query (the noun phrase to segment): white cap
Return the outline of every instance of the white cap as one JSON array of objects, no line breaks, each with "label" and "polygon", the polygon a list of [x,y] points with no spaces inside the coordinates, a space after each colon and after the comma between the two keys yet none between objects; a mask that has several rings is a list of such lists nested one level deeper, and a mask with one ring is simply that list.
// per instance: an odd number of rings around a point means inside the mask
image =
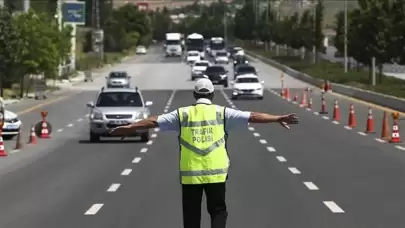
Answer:
[{"label": "white cap", "polygon": [[214,92],[214,86],[210,80],[206,78],[202,78],[197,81],[195,85],[195,92],[199,94],[208,94]]}]

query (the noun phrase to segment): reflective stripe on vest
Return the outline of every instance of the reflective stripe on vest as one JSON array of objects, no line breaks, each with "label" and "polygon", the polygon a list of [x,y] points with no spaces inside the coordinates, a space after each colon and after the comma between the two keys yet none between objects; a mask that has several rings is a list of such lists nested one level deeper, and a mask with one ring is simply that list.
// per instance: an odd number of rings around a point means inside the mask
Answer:
[{"label": "reflective stripe on vest", "polygon": [[181,152],[180,159],[180,168],[181,182],[184,184],[193,184],[216,183],[225,182],[229,165],[229,160],[225,146],[226,141],[225,137],[224,120],[224,108],[214,105],[197,104],[197,105],[179,109],[181,132],[179,138]]}]

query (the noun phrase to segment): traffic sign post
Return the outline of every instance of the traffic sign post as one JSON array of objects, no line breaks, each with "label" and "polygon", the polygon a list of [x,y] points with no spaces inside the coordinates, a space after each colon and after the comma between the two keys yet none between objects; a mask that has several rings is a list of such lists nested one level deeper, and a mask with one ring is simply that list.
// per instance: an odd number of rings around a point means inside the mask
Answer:
[{"label": "traffic sign post", "polygon": [[86,12],[85,6],[85,2],[69,1],[65,2],[63,2],[62,11],[62,16],[64,24],[81,25],[85,25],[86,19],[85,11]]}]

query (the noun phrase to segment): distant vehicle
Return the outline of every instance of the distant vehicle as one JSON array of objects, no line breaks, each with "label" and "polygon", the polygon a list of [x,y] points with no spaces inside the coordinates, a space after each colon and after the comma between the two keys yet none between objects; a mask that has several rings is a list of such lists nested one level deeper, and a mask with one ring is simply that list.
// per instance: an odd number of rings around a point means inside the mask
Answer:
[{"label": "distant vehicle", "polygon": [[200,55],[201,59],[205,59],[204,44],[204,37],[200,34],[196,33],[192,33],[186,37],[186,47],[187,51],[198,51]]},{"label": "distant vehicle", "polygon": [[173,56],[181,57],[182,55],[182,35],[179,33],[166,33],[165,46],[165,51],[166,57]]},{"label": "distant vehicle", "polygon": [[204,73],[204,77],[205,77],[211,80],[214,85],[217,84],[221,84],[225,87],[228,87],[228,76],[227,74],[228,72],[223,66],[219,65],[215,65],[213,66],[207,67],[207,68]]},{"label": "distant vehicle", "polygon": [[212,65],[208,62],[210,61],[202,60],[194,63],[191,70],[191,80],[195,80],[197,78],[203,78],[204,76],[204,72],[207,68],[208,67]]},{"label": "distant vehicle", "polygon": [[130,77],[127,72],[123,71],[112,71],[106,78],[107,84],[107,88],[129,88],[130,86]]},{"label": "distant vehicle", "polygon": [[234,59],[236,55],[238,52],[238,51],[243,50],[241,47],[233,47],[233,49],[230,54],[231,54],[231,58],[233,58]]},{"label": "distant vehicle", "polygon": [[136,54],[147,54],[147,50],[145,46],[140,46],[142,45],[136,47]]},{"label": "distant vehicle", "polygon": [[5,110],[4,113],[4,124],[2,130],[2,136],[4,140],[10,140],[14,137],[18,135],[22,124],[22,122],[16,113],[13,112],[8,110]]},{"label": "distant vehicle", "polygon": [[241,75],[250,74],[258,75],[258,71],[253,66],[246,64],[241,64],[236,67],[234,71],[234,79]]},{"label": "distant vehicle", "polygon": [[217,63],[221,64],[219,63],[224,63],[228,64],[229,63],[228,52],[224,51],[217,51],[215,57],[214,57],[216,65]]},{"label": "distant vehicle", "polygon": [[249,62],[246,56],[244,55],[238,55],[234,58],[233,63],[234,70],[238,65],[244,64],[248,64]]},{"label": "distant vehicle", "polygon": [[186,58],[186,62],[189,64],[194,64],[194,62],[199,61],[201,60],[200,53],[197,51],[188,51],[187,54]]},{"label": "distant vehicle", "polygon": [[[89,118],[90,122],[89,129],[90,142],[96,142],[100,141],[100,137],[108,137],[112,135],[108,134],[110,130],[116,127],[130,124],[149,117],[150,113],[149,107],[154,103],[150,101],[145,102],[141,92],[136,88],[117,89],[103,88],[97,97],[96,103],[90,102],[86,105],[91,109]],[[141,141],[146,142],[149,140],[149,130],[139,130],[130,136],[141,136]]]},{"label": "distant vehicle", "polygon": [[215,57],[217,52],[220,51],[224,51],[226,49],[226,45],[224,39],[221,37],[212,37],[210,40],[209,46],[210,48],[210,55],[213,57]]},{"label": "distant vehicle", "polygon": [[259,81],[259,77],[253,74],[245,74],[247,75],[242,75],[237,78],[234,82],[230,82],[233,84],[233,88],[232,99],[234,100],[239,98],[240,97],[245,97],[256,98],[262,100],[263,98],[263,94],[264,86],[263,88],[264,81]]}]

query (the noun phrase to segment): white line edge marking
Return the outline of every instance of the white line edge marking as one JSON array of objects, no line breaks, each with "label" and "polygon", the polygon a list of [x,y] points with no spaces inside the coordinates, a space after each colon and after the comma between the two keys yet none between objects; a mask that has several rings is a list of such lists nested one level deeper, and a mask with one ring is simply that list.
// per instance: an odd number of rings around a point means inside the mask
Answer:
[{"label": "white line edge marking", "polygon": [[57,132],[62,132],[64,130],[62,129],[58,129]]},{"label": "white line edge marking", "polygon": [[93,204],[85,213],[85,215],[93,215],[97,214],[98,211],[102,208],[104,204]]},{"label": "white line edge marking", "polygon": [[277,150],[273,147],[267,147],[267,150],[270,152],[274,152]]},{"label": "white line edge marking", "polygon": [[73,126],[72,122],[71,124],[68,124],[67,127],[73,127]]},{"label": "white line edge marking", "polygon": [[107,190],[107,192],[116,192],[120,186],[122,184],[116,183],[112,184],[111,185]]},{"label": "white line edge marking", "polygon": [[132,169],[124,169],[121,174],[121,175],[125,176],[129,175],[132,171]]},{"label": "white line edge marking", "polygon": [[344,213],[343,209],[338,206],[334,201],[323,201],[324,204],[334,213]]},{"label": "white line edge marking", "polygon": [[291,173],[296,174],[301,174],[301,173],[297,168],[293,167],[291,167],[287,168],[289,169]]},{"label": "white line edge marking", "polygon": [[367,134],[363,132],[357,132],[359,135],[366,136]]},{"label": "white line edge marking", "polygon": [[262,139],[261,139],[258,141],[262,144],[266,144],[268,142],[266,140]]},{"label": "white line edge marking", "polygon": [[132,163],[139,163],[141,161],[141,157],[135,157],[132,161]]},{"label": "white line edge marking", "polygon": [[405,147],[404,147],[397,145],[394,147],[400,150],[405,151]]},{"label": "white line edge marking", "polygon": [[312,182],[303,182],[306,187],[310,190],[319,190],[319,188]]},{"label": "white line edge marking", "polygon": [[139,151],[142,153],[146,153],[148,150],[148,148],[143,148]]},{"label": "white line edge marking", "polygon": [[282,162],[286,162],[287,160],[282,156],[277,156],[275,157],[279,160],[278,161]]}]

